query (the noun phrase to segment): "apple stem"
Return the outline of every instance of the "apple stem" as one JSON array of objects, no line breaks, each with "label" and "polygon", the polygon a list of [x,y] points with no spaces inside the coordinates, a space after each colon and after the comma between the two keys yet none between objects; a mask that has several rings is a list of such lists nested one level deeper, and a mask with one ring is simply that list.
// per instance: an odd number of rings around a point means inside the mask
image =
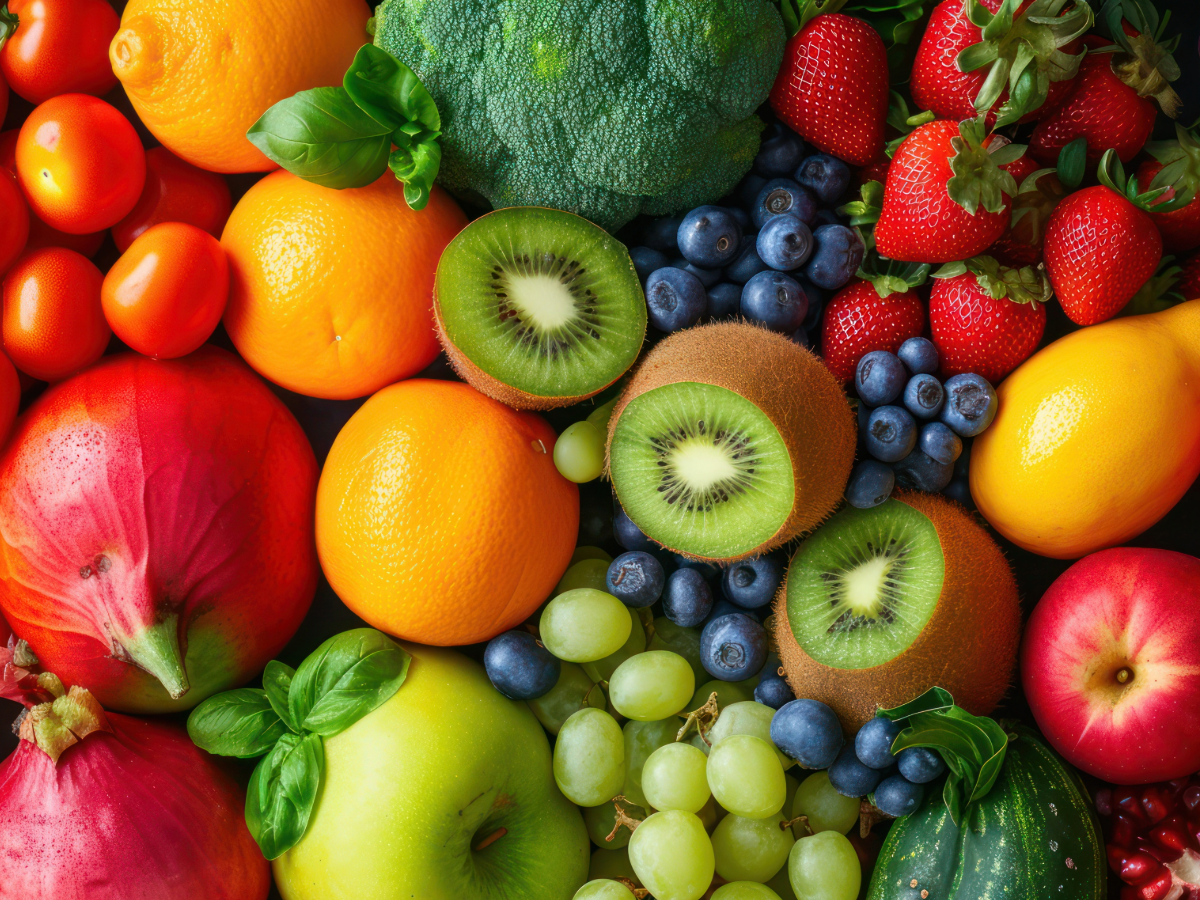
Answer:
[{"label": "apple stem", "polygon": [[476,852],[481,851],[507,834],[507,828],[501,827],[484,838],[472,848]]}]

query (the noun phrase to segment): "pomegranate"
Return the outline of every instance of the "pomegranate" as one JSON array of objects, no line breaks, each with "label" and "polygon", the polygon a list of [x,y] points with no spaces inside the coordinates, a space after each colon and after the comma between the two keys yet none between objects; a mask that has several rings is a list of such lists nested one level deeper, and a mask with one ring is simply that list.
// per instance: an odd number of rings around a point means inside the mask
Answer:
[{"label": "pomegranate", "polygon": [[1167,782],[1147,785],[1105,788],[1097,792],[1095,800],[1104,826],[1108,864],[1124,883],[1120,894],[1121,900],[1200,900],[1200,774]]},{"label": "pomegranate", "polygon": [[190,708],[211,694],[247,681],[281,650],[300,623],[313,597],[318,572],[313,531],[317,463],[302,430],[284,406],[243,363],[222,350],[207,346],[185,358],[158,362],[131,353],[114,357],[49,390],[23,415],[0,461],[0,610],[45,666],[71,684],[87,685],[105,707],[130,712],[158,712]]}]

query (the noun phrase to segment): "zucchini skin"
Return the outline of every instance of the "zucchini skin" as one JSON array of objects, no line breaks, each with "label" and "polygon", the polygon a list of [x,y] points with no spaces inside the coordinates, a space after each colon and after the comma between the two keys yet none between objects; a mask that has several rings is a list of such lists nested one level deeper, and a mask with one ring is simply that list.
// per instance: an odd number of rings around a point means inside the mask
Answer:
[{"label": "zucchini skin", "polygon": [[956,827],[943,802],[939,782],[934,782],[918,812],[895,821],[879,854],[867,896],[869,900],[1102,900],[1106,897],[1106,862],[1098,820],[1079,778],[1031,729],[1016,727],[1017,739],[1009,743],[1002,773],[991,791],[967,812],[968,827]]}]

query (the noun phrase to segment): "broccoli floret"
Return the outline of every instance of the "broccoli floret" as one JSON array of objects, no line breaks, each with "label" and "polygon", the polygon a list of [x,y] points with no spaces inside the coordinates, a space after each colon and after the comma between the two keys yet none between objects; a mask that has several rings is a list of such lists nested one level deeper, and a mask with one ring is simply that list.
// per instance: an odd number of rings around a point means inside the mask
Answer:
[{"label": "broccoli floret", "polygon": [[385,0],[377,12],[375,43],[411,67],[438,104],[443,124],[441,182],[456,194],[483,196],[495,206],[545,205],[574,211],[613,231],[639,213],[665,214],[715,199],[731,189],[750,166],[758,150],[761,123],[753,112],[765,101],[782,58],[785,34],[779,12],[769,0]]}]

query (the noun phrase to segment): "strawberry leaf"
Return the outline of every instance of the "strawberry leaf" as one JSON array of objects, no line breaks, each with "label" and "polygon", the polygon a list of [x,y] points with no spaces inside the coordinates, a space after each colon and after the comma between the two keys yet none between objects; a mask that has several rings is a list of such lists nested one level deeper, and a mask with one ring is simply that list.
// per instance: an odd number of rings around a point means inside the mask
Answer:
[{"label": "strawberry leaf", "polygon": [[1080,137],[1065,145],[1060,152],[1057,162],[1057,169],[1059,181],[1066,187],[1073,190],[1079,186],[1086,171],[1087,141],[1085,137]]},{"label": "strawberry leaf", "polygon": [[982,116],[976,120],[965,120],[959,124],[959,135],[951,140],[954,155],[949,162],[954,175],[947,181],[947,190],[950,197],[974,216],[980,207],[991,213],[1000,213],[1005,207],[1004,195],[1015,196],[1018,190],[1015,178],[1001,166],[1020,157],[1025,149],[1023,145],[1001,144],[994,138],[991,149],[982,146],[986,135]]},{"label": "strawberry leaf", "polygon": [[[1179,44],[1179,35],[1164,41],[1163,36],[1170,18],[1169,12],[1160,18],[1152,0],[1106,0],[1098,17],[1115,44],[1108,52],[1114,52],[1112,67],[1115,74],[1142,97],[1154,97],[1165,114],[1174,119],[1179,113],[1183,102],[1169,84],[1180,77],[1181,71],[1172,54]],[[1128,22],[1134,33],[1127,33],[1122,22]]]}]

